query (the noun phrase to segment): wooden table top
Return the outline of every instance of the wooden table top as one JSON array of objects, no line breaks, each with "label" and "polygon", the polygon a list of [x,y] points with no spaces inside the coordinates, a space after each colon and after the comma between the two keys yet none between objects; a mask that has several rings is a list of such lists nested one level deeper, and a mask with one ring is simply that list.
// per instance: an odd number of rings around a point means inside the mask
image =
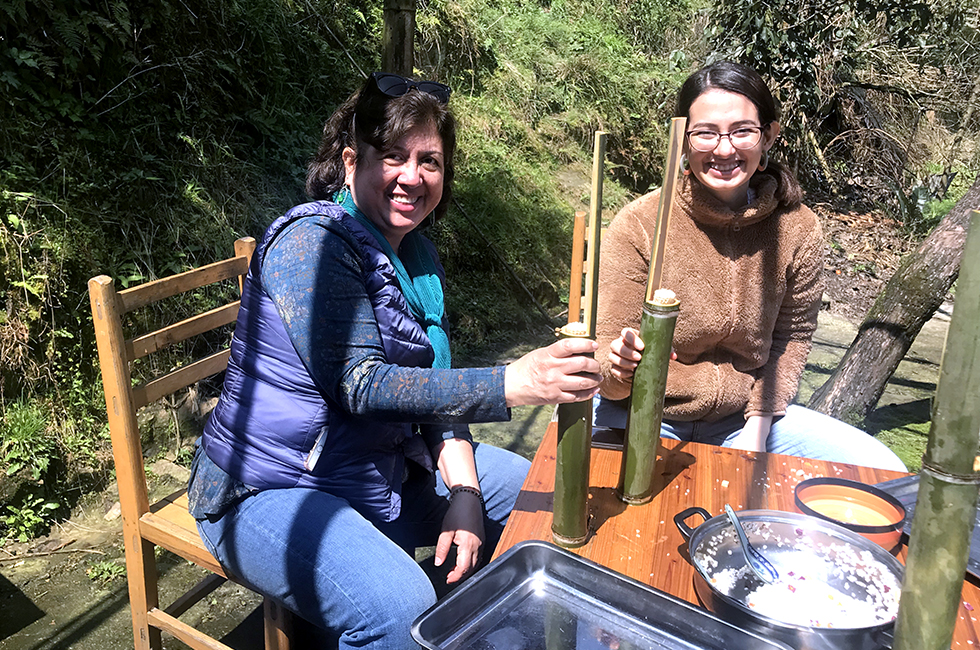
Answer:
[{"label": "wooden table top", "polygon": [[[591,456],[589,502],[591,536],[585,545],[571,551],[618,572],[698,605],[693,579],[695,570],[688,560],[685,541],[673,521],[674,515],[690,506],[701,506],[714,516],[723,513],[726,502],[736,510],[759,509],[794,511],[793,488],[804,479],[820,476],[840,477],[872,484],[906,475],[896,472],[782,455],[740,451],[713,446],[664,439],[657,467],[660,482],[650,503],[628,506],[615,495],[621,465],[620,451],[593,448]],[[522,540],[552,541],[552,505],[554,488],[557,423],[551,421],[495,553],[495,557]],[[980,648],[980,585],[971,575],[964,586],[951,648]],[[687,522],[694,527],[701,522],[696,516]],[[905,549],[901,551],[898,558],[904,562]]]}]

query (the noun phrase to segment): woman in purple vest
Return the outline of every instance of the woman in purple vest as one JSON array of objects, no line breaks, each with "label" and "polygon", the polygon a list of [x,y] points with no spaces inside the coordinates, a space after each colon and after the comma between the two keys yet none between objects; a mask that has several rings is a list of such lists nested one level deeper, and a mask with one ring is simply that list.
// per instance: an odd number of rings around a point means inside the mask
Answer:
[{"label": "woman in purple vest", "polygon": [[377,72],[329,118],[306,182],[312,202],[294,207],[270,226],[257,247],[245,283],[224,389],[196,456],[188,493],[203,541],[232,576],[338,636],[340,648],[405,649],[413,647],[409,624],[437,599],[433,585],[411,555],[416,546],[434,546],[441,583],[457,583],[490,557],[528,470],[528,461],[510,452],[472,441],[466,423],[507,420],[511,406],[581,401],[595,396],[600,378],[592,342],[565,340],[532,352],[506,367],[451,370],[443,292],[443,271],[432,244],[417,231],[422,222],[443,217],[451,197],[456,126],[447,105],[451,89],[442,84]]}]

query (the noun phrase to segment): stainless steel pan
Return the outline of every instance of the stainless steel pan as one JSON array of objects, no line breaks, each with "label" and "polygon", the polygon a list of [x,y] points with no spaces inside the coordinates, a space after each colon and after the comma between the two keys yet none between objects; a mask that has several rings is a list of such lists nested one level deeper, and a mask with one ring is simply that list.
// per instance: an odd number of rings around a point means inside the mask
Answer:
[{"label": "stainless steel pan", "polygon": [[[796,513],[764,510],[741,511],[739,516],[752,542],[778,570],[781,580],[775,585],[763,585],[745,565],[745,559],[728,518],[723,515],[712,517],[704,508],[690,508],[676,515],[673,520],[687,541],[690,558],[696,570],[695,589],[705,606],[723,619],[739,626],[783,641],[800,650],[876,650],[889,647],[903,571],[902,565],[880,546],[838,525]],[[837,621],[842,627],[824,627],[829,619],[806,620],[820,607],[800,607],[803,592],[797,593],[797,586],[809,594],[842,593],[842,602],[860,602],[855,620]],[[693,529],[686,521],[695,516],[701,517],[702,523]],[[769,588],[787,591],[761,591]]]}]

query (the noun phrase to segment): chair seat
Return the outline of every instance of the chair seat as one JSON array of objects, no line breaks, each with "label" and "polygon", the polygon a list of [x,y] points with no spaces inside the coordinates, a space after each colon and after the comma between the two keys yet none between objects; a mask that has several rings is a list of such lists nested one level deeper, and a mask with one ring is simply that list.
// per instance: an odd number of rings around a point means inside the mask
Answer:
[{"label": "chair seat", "polygon": [[188,500],[186,489],[182,489],[162,499],[151,506],[149,511],[140,518],[140,532],[144,538],[225,578],[229,578],[219,563],[204,545],[199,535],[195,520],[188,511]]}]

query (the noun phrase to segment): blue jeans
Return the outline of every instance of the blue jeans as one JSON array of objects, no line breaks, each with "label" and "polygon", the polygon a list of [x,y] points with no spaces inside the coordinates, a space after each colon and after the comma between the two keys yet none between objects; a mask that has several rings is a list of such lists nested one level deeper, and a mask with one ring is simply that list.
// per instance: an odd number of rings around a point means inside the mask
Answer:
[{"label": "blue jeans", "polygon": [[[435,545],[448,504],[448,489],[439,475],[418,470],[403,485],[403,510],[397,521],[374,524],[351,507],[346,500],[316,489],[300,488],[264,490],[239,501],[215,521],[198,520],[198,528],[205,545],[236,580],[276,600],[308,621],[339,636],[339,649],[404,650],[417,647],[409,632],[414,619],[437,601],[432,583],[407,549]],[[474,442],[477,472],[486,504],[484,562],[490,558],[529,469],[530,462],[514,453]]]},{"label": "blue jeans", "polygon": [[[797,405],[790,405],[785,415],[774,419],[766,445],[767,452],[906,472],[906,466],[887,446],[863,431],[825,414]],[[698,421],[684,422],[663,419],[660,437],[729,447],[744,425],[744,417],[740,412],[713,422]],[[615,401],[597,397],[594,402],[594,424],[613,428],[625,428],[628,412],[628,400]]]}]

